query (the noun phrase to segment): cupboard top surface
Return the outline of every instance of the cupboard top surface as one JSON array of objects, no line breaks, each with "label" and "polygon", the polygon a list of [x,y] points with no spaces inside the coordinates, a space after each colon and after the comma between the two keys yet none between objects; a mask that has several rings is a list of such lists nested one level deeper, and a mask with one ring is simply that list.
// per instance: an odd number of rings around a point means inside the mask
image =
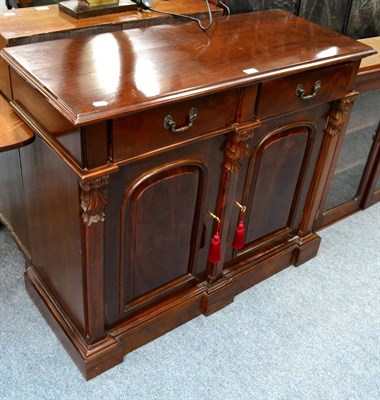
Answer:
[{"label": "cupboard top surface", "polygon": [[142,110],[153,106],[252,83],[265,79],[288,75],[292,73],[365,57],[374,53],[371,48],[354,40],[282,11],[273,10],[229,16],[216,19],[212,28],[205,33],[194,23],[173,26],[165,25],[121,31],[85,37],[33,44],[3,49],[1,54],[3,59],[76,126]]}]

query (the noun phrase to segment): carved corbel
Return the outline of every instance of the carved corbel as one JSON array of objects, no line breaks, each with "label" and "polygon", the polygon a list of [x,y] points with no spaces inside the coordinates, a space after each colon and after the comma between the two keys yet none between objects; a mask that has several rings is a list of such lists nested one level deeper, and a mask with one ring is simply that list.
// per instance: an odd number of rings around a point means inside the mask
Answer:
[{"label": "carved corbel", "polygon": [[232,172],[239,170],[241,167],[241,161],[244,157],[248,157],[250,154],[250,150],[247,141],[254,136],[254,129],[247,129],[249,130],[238,131],[232,134],[230,138],[227,140],[224,155],[224,161],[223,166],[227,171]]},{"label": "carved corbel", "polygon": [[94,223],[101,222],[105,220],[105,214],[104,209],[107,204],[107,199],[108,195],[107,190],[107,186],[109,182],[109,176],[107,175],[88,181],[80,182],[81,192],[81,207],[83,211],[82,216],[84,223],[88,226]]},{"label": "carved corbel", "polygon": [[326,133],[333,137],[339,134],[347,120],[348,113],[354,102],[357,92],[351,96],[342,100],[334,102],[326,120],[325,133]]}]

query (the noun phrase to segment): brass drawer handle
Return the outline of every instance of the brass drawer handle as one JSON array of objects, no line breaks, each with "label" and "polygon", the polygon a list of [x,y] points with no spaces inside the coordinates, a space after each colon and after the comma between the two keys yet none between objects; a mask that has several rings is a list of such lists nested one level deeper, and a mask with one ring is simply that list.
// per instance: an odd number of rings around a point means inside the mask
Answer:
[{"label": "brass drawer handle", "polygon": [[188,114],[188,118],[189,122],[188,125],[178,128],[176,128],[176,123],[171,115],[167,115],[164,119],[164,128],[167,129],[171,129],[172,132],[177,133],[181,133],[187,130],[192,127],[198,115],[198,111],[195,107],[191,108]]},{"label": "brass drawer handle", "polygon": [[313,93],[309,95],[305,95],[305,90],[302,84],[298,84],[296,88],[296,96],[301,98],[303,100],[309,100],[315,97],[320,89],[321,87],[321,81],[319,80],[317,80],[314,85],[314,89]]}]

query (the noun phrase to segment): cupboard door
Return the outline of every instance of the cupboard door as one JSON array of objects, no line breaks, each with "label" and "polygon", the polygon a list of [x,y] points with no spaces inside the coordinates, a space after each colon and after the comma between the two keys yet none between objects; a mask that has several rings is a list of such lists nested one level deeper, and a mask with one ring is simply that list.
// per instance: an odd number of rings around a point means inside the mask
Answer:
[{"label": "cupboard door", "polygon": [[379,116],[376,109],[373,105],[378,103],[380,99],[380,89],[361,93],[355,100],[341,144],[335,151],[335,160],[331,167],[329,179],[324,189],[319,215],[315,222],[314,229],[320,229],[378,201],[380,197],[380,192],[376,186],[376,180],[378,176],[380,134],[379,129]]},{"label": "cupboard door", "polygon": [[207,263],[207,249],[212,229],[212,220],[206,217],[205,208],[212,208],[216,201],[216,190],[220,175],[220,166],[223,154],[219,149],[225,137],[217,137],[212,139],[185,147],[174,152],[170,152],[122,167],[118,174],[110,185],[109,216],[106,220],[106,233],[110,251],[107,257],[107,312],[109,321],[128,318],[161,302],[166,302],[187,291],[196,290],[197,285],[205,279]]},{"label": "cupboard door", "polygon": [[[316,122],[304,117],[313,115],[313,110],[306,113],[293,114],[293,123],[286,122],[290,119],[284,117],[265,122],[261,128],[256,131],[256,138],[250,143],[251,153],[249,160],[242,168],[236,193],[236,200],[247,207],[245,214],[245,246],[239,250],[227,249],[225,261],[228,268],[235,257],[261,253],[264,248],[271,248],[275,245],[287,241],[298,233],[312,178],[322,140],[322,135],[315,135],[323,128],[323,118],[316,118]],[[231,220],[227,241],[231,245],[239,217],[239,209],[235,206]],[[315,115],[323,115],[322,108],[314,109]]]},{"label": "cupboard door", "polygon": [[206,169],[203,164],[178,161],[147,172],[129,186],[125,192],[121,205],[121,254],[120,267],[121,275],[120,298],[121,312],[127,313],[159,296],[172,291],[195,280],[194,263],[198,243],[200,220],[200,208],[204,201],[206,178]]},{"label": "cupboard door", "polygon": [[370,152],[375,136],[376,129],[379,121],[378,116],[374,114],[372,104],[376,104],[380,98],[380,90],[376,90],[370,92],[362,93],[356,100],[354,104],[351,116],[333,178],[328,196],[323,211],[326,212],[343,204],[360,197],[360,186]]},{"label": "cupboard door", "polygon": [[309,158],[310,144],[314,133],[310,126],[296,126],[272,132],[265,136],[262,141],[258,143],[251,161],[249,174],[250,178],[250,185],[247,201],[248,206],[246,238],[246,243],[251,243],[259,239],[284,229],[290,230],[294,229],[294,214],[306,164]]}]

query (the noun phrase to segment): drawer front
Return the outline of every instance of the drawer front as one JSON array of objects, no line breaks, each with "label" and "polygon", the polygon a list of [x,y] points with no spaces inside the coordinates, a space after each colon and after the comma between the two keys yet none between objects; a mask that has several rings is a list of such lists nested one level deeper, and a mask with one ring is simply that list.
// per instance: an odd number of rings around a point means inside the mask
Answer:
[{"label": "drawer front", "polygon": [[344,97],[349,88],[353,71],[353,64],[344,64],[336,66],[314,70],[309,72],[305,72],[274,80],[263,82],[261,88],[256,109],[256,118],[262,119],[316,105],[338,99]]},{"label": "drawer front", "polygon": [[[119,161],[141,156],[148,153],[155,153],[159,151],[166,150],[208,134],[212,134],[213,131],[225,128],[231,125],[235,119],[238,90],[234,90],[185,101],[175,104],[171,104],[114,120],[112,130],[112,161]],[[164,122],[167,116],[171,116],[179,132],[173,132],[171,128],[164,128]],[[192,124],[188,129],[181,130],[190,124],[189,112],[193,109],[197,109],[197,115]]]}]

